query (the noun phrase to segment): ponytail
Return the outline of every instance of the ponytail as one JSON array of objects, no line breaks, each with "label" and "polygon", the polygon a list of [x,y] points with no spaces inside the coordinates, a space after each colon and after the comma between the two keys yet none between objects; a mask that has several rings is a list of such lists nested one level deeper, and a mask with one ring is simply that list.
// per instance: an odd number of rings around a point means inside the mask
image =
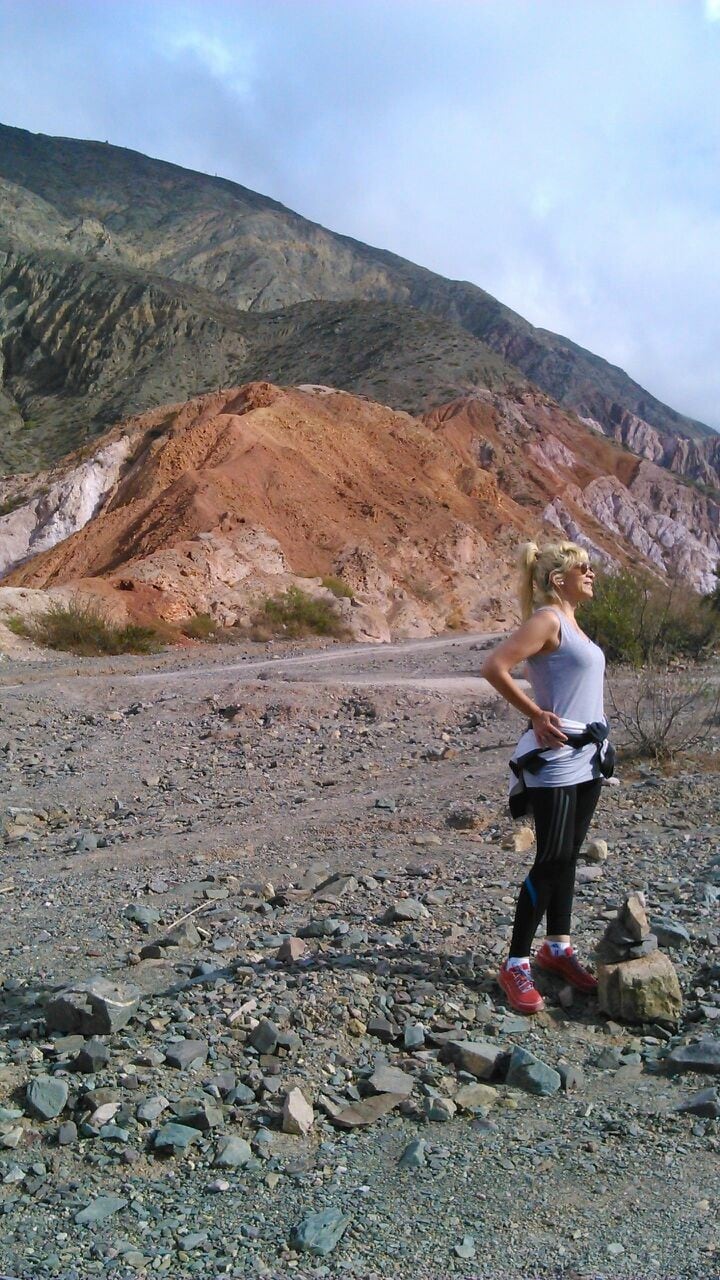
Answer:
[{"label": "ponytail", "polygon": [[527,620],[532,615],[534,604],[534,572],[539,553],[538,545],[534,542],[527,542],[521,546],[518,557],[519,579],[518,597],[523,621]]},{"label": "ponytail", "polygon": [[519,578],[519,598],[522,620],[526,621],[532,614],[537,604],[559,603],[559,598],[553,577],[587,558],[587,552],[576,543],[565,541],[546,545],[541,550],[535,542],[529,542],[522,545],[518,556]]}]

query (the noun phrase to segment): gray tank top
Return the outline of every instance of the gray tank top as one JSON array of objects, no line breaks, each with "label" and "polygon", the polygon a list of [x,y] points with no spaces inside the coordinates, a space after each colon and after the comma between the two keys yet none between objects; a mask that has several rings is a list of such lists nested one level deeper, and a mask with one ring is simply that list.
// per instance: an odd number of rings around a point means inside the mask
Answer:
[{"label": "gray tank top", "polygon": [[[553,609],[560,623],[560,642],[558,648],[549,653],[540,653],[528,659],[526,665],[535,700],[542,709],[554,712],[563,720],[583,725],[605,720],[604,705],[605,658],[601,649],[593,642],[578,632],[559,609]],[[547,753],[545,766],[536,774],[525,773],[527,787],[569,786],[598,776],[594,744],[578,749],[562,747]]]}]

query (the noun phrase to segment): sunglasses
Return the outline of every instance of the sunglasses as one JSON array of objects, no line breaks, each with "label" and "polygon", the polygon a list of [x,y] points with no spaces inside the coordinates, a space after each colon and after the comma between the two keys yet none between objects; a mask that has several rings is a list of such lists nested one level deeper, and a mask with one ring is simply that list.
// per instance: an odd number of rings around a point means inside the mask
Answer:
[{"label": "sunglasses", "polygon": [[575,566],[581,573],[583,575],[590,573],[595,574],[595,570],[592,564],[587,562],[585,563],[580,563]]}]

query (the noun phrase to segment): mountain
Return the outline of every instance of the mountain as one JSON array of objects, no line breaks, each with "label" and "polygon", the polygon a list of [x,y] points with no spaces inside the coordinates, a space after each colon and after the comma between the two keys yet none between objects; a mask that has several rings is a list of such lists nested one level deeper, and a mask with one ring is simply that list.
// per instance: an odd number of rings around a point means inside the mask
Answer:
[{"label": "mountain", "polygon": [[292,585],[334,599],[322,578],[339,577],[353,596],[338,603],[357,639],[379,639],[436,633],[449,627],[502,627],[515,617],[514,548],[541,528],[579,540],[599,563],[642,565],[709,590],[720,551],[720,506],[694,487],[618,446],[532,387],[513,394],[481,390],[417,417],[333,389],[315,386],[285,388],[257,382],[152,411],[118,426],[43,477],[0,481],[0,561],[0,612],[34,605],[33,591],[97,593],[121,617],[178,621],[206,612],[225,625],[247,621],[260,601]]},{"label": "mountain", "polygon": [[265,378],[279,382],[331,382],[414,412],[477,387],[504,388],[526,385],[524,377],[464,330],[412,308],[379,302],[299,303],[275,313],[245,313],[219,303],[209,292],[120,267],[85,263],[57,253],[0,251],[0,327],[4,327],[4,409],[0,398],[0,472],[35,469],[62,457],[80,442],[133,413],[225,386]]},{"label": "mountain", "polygon": [[720,436],[660,402],[616,367],[562,337],[534,327],[474,284],[449,280],[390,253],[328,231],[267,198],[224,179],[204,175],[102,143],[51,138],[0,125],[0,465],[13,470],[58,456],[121,415],[249,377],[326,383],[388,399],[394,407],[420,411],[476,388],[517,389],[529,382],[644,457],[710,487],[720,487]]}]

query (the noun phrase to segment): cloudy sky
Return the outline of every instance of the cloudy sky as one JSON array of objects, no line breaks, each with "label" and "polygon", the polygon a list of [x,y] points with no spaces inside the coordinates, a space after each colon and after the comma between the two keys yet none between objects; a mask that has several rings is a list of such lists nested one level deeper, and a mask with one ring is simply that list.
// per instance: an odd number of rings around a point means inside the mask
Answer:
[{"label": "cloudy sky", "polygon": [[201,0],[0,0],[0,120],[38,132],[104,140],[241,182],[332,228],[485,288],[535,323],[562,333],[615,362],[671,405],[720,428],[720,0]]}]

